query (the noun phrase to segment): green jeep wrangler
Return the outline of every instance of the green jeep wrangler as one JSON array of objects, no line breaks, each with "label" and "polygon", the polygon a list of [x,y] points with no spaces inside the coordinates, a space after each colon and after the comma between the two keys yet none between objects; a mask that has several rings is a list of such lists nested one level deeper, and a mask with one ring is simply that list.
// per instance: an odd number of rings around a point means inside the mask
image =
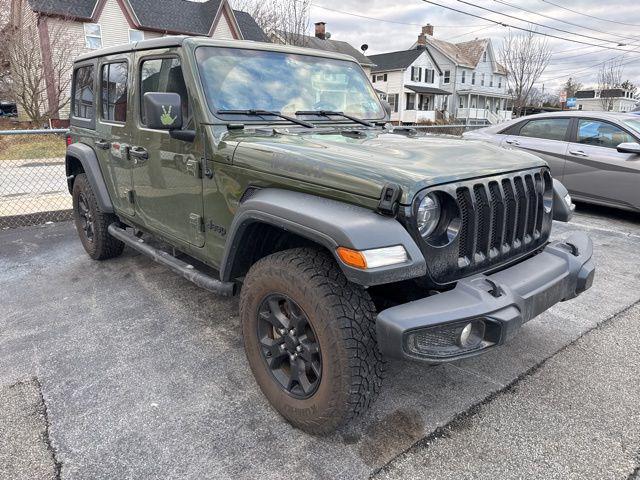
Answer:
[{"label": "green jeep wrangler", "polygon": [[[436,364],[482,353],[509,340],[523,324],[555,304],[573,298],[590,287],[593,280],[592,242],[584,233],[572,233],[566,240],[549,243],[552,219],[568,221],[574,209],[565,188],[551,177],[547,165],[534,155],[452,137],[419,137],[411,128],[394,128],[388,123],[390,106],[380,101],[361,67],[351,57],[290,46],[186,37],[170,37],[95,51],[76,59],[73,76],[71,124],[65,166],[80,240],[91,258],[101,260],[120,255],[126,245],[149,256],[202,287],[220,295],[240,295],[240,321],[248,361],[259,386],[276,410],[295,426],[312,433],[328,433],[369,408],[380,390],[387,358]],[[162,249],[149,235],[173,247]]]}]

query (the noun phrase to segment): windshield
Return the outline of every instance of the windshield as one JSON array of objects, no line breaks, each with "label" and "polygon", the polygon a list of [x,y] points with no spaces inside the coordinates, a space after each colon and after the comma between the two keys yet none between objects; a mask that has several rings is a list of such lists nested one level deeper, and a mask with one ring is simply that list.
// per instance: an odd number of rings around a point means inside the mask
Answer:
[{"label": "windshield", "polygon": [[634,119],[630,120],[624,120],[623,123],[627,126],[635,131],[635,132],[640,133],[640,119],[636,120],[637,119]]},{"label": "windshield", "polygon": [[299,54],[232,48],[200,47],[195,51],[201,78],[209,107],[213,113],[222,110],[268,110],[294,116],[296,111],[331,110],[366,119],[382,119],[385,114],[376,94],[359,66],[353,62]]}]

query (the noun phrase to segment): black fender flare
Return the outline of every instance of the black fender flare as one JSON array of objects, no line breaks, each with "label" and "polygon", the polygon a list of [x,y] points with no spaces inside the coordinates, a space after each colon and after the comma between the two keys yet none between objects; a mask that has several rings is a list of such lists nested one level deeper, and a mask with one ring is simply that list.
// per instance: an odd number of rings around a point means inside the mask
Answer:
[{"label": "black fender flare", "polygon": [[70,158],[75,158],[81,163],[84,171],[95,195],[101,211],[107,213],[114,213],[114,208],[105,182],[103,177],[95,151],[87,145],[82,143],[73,143],[67,147],[65,163],[68,185],[70,193],[72,192],[73,180],[73,174],[70,163]]},{"label": "black fender flare", "polygon": [[[345,275],[352,282],[367,286],[390,283],[426,275],[426,262],[418,246],[400,222],[390,216],[384,216],[366,208],[309,194],[274,188],[267,188],[258,191],[248,199],[240,204],[229,230],[220,270],[221,280],[230,282],[234,264],[248,226],[256,222],[265,223],[296,234],[312,241],[326,248],[333,254]],[[336,248],[341,246],[357,250],[363,250],[402,245],[410,258],[406,263],[364,270],[348,266],[337,257]]]},{"label": "black fender flare", "polygon": [[568,193],[567,189],[558,179],[553,179],[553,203],[552,212],[553,220],[564,222],[569,222],[574,214],[575,206],[572,202],[569,206],[565,201],[565,198]]}]

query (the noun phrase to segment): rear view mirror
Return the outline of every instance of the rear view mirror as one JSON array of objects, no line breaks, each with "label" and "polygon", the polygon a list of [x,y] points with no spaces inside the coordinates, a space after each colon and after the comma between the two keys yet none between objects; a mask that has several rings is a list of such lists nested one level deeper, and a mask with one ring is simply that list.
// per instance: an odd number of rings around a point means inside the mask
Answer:
[{"label": "rear view mirror", "polygon": [[617,151],[621,153],[623,153],[640,154],[640,146],[638,143],[632,142],[624,142],[626,143],[622,143],[617,146]]},{"label": "rear view mirror", "polygon": [[147,127],[152,129],[167,130],[177,130],[182,128],[182,113],[181,98],[179,94],[174,93],[148,92],[143,95],[143,106]]}]

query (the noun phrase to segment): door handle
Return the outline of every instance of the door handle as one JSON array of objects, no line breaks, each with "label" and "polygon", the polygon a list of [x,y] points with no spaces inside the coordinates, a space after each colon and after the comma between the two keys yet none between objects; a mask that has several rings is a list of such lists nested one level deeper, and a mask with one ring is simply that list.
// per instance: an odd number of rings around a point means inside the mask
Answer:
[{"label": "door handle", "polygon": [[510,145],[513,145],[518,146],[519,144],[520,143],[516,140],[510,139],[509,139],[504,142]]},{"label": "door handle", "polygon": [[141,147],[134,146],[129,149],[129,155],[135,159],[136,160],[147,160],[149,157],[148,152],[145,148]]},{"label": "door handle", "polygon": [[575,156],[584,157],[588,157],[588,154],[581,150],[576,150],[572,151],[569,151],[570,154]]},{"label": "door handle", "polygon": [[108,150],[110,147],[110,143],[104,140],[96,140],[94,143],[96,147],[104,150]]}]

